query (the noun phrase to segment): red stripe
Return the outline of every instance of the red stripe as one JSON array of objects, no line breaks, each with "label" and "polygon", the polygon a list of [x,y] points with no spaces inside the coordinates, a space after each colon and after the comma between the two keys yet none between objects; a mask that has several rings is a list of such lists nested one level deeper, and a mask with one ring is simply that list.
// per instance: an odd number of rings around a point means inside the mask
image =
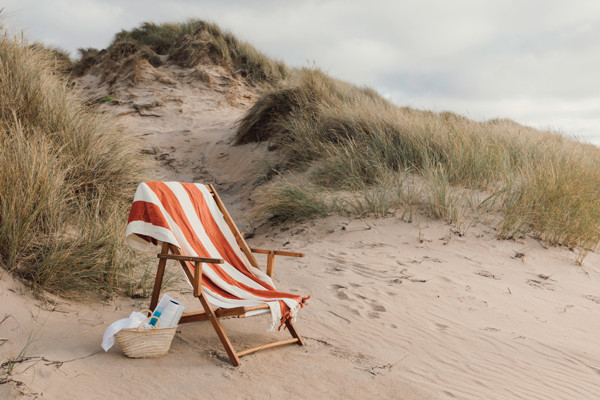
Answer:
[{"label": "red stripe", "polygon": [[268,290],[275,291],[274,287],[259,279],[251,273],[232,247],[215,220],[207,204],[204,196],[196,184],[183,184],[185,188],[188,192],[197,215],[201,222],[205,231],[216,249],[221,256],[227,262],[250,279]]},{"label": "red stripe", "polygon": [[202,278],[202,286],[203,286],[207,288],[211,291],[218,294],[223,297],[226,298],[233,300],[238,300],[239,298],[230,294],[222,289],[218,286],[209,278],[205,275],[203,273]]},{"label": "red stripe", "polygon": [[152,203],[144,201],[138,200],[133,203],[129,214],[128,223],[134,221],[142,221],[157,226],[168,229],[171,229],[168,223],[164,217],[160,207]]}]

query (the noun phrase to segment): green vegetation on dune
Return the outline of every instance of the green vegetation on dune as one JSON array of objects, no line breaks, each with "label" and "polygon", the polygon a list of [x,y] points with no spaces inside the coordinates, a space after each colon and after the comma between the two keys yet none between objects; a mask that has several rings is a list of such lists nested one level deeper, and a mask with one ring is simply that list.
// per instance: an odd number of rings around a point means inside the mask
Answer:
[{"label": "green vegetation on dune", "polygon": [[2,33],[0,39],[0,172],[0,265],[31,281],[34,287],[65,295],[76,295],[82,291],[110,292],[128,284],[124,278],[132,264],[132,253],[124,248],[123,237],[129,202],[142,175],[145,161],[128,135],[106,117],[87,109],[68,89],[68,85],[56,72],[56,56],[41,46],[29,46],[21,39]]},{"label": "green vegetation on dune", "polygon": [[288,76],[289,71],[285,64],[271,59],[246,42],[239,40],[230,32],[224,31],[215,24],[194,19],[181,23],[165,23],[161,24],[145,23],[129,31],[124,30],[116,34],[111,44],[107,49],[100,52],[94,49],[80,49],[80,58],[74,68],[77,75],[82,75],[93,65],[99,62],[105,57],[113,60],[135,55],[148,60],[155,67],[162,64],[163,60],[185,67],[193,67],[198,64],[213,64],[222,66],[231,73],[246,79],[253,84],[266,83],[276,84]]},{"label": "green vegetation on dune", "polygon": [[[473,201],[464,193],[489,193],[481,208],[502,212],[501,235],[507,238],[530,232],[550,243],[579,248],[583,255],[600,242],[600,149],[550,132],[544,132],[506,120],[475,122],[451,113],[436,113],[396,107],[373,91],[336,80],[317,70],[303,69],[294,72],[287,83],[264,94],[240,121],[236,140],[238,144],[265,141],[282,152],[287,169],[307,170],[308,179],[301,183],[285,180],[276,183],[259,202],[258,210],[263,214],[292,219],[316,217],[328,212],[371,212],[381,215],[383,210],[412,207],[418,197],[403,182],[410,171],[421,177],[421,201],[431,215],[455,223],[464,223],[464,204]],[[322,211],[306,208],[307,201],[290,201],[289,192],[303,190],[314,197],[315,185],[328,192],[330,201],[318,201]],[[348,190],[354,195],[348,208]]]}]

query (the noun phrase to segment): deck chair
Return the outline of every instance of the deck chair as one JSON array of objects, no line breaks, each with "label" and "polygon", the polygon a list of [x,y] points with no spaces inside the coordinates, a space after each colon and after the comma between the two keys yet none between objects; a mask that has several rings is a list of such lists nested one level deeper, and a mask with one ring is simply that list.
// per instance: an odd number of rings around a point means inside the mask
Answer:
[{"label": "deck chair", "polygon": [[[210,320],[233,366],[240,366],[240,357],[261,350],[293,343],[305,345],[292,322],[300,308],[304,306],[309,297],[280,292],[275,289],[272,279],[275,256],[304,257],[302,253],[249,248],[212,185],[172,182],[148,182],[139,184],[130,213],[126,236],[127,243],[133,248],[144,251],[160,249],[158,267],[149,309],[154,310],[158,302],[167,260],[178,261],[193,289],[193,295],[198,298],[204,311],[183,314],[180,323]],[[225,317],[244,317],[262,313],[271,313],[271,328],[286,327],[293,338],[262,345],[241,351],[235,351],[219,320]],[[265,254],[267,258],[266,273],[259,268],[253,253]]]}]

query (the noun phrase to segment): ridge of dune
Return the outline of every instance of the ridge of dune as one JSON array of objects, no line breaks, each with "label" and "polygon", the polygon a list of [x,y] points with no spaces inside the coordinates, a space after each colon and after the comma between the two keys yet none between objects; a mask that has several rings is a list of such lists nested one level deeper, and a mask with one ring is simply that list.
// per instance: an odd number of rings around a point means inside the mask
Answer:
[{"label": "ridge of dune", "polygon": [[[317,221],[280,227],[265,225],[254,230],[250,245],[306,252],[306,259],[278,258],[274,272],[278,289],[311,294],[311,304],[300,313],[296,326],[307,342],[307,347],[290,346],[245,357],[240,368],[231,368],[209,323],[181,325],[169,353],[160,359],[134,360],[125,358],[117,346],[105,353],[100,350],[101,334],[109,323],[146,307],[149,300],[120,298],[101,304],[77,304],[54,298],[34,300],[23,285],[4,272],[0,278],[0,302],[7,317],[0,325],[0,337],[8,340],[0,348],[2,361],[21,351],[32,331],[37,335],[27,353],[31,359],[16,365],[9,383],[0,386],[0,397],[46,398],[50,399],[126,397],[181,398],[298,398],[491,399],[595,399],[600,388],[600,319],[594,318],[600,311],[600,254],[591,252],[582,267],[574,265],[575,254],[564,247],[546,247],[530,236],[512,241],[497,240],[494,229],[477,223],[461,234],[445,223],[418,216],[411,224],[396,216],[376,219],[333,216]],[[98,109],[114,115],[144,143],[145,152],[159,160],[161,179],[215,183],[241,230],[248,230],[249,193],[260,188],[251,177],[263,158],[271,157],[264,144],[231,146],[235,123],[256,98],[256,90],[218,67],[200,65],[190,69],[167,64],[157,68],[146,65],[134,83],[126,76],[110,84],[90,73],[75,81],[78,89],[86,100],[104,99]],[[234,345],[239,348],[261,342],[273,334],[265,333],[266,320],[259,317],[242,320],[227,320],[223,323]],[[189,295],[173,292],[193,309],[198,306]]]}]

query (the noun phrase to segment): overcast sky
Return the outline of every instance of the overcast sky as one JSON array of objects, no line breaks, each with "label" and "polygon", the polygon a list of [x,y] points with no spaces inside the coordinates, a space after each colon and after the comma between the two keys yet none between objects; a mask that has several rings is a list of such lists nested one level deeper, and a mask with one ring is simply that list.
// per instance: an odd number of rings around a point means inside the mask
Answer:
[{"label": "overcast sky", "polygon": [[438,111],[453,111],[473,119],[509,118],[528,125],[556,130],[600,145],[600,1],[594,0],[486,0],[470,0],[273,1],[133,0],[127,1],[105,0],[2,0],[4,24],[23,30],[27,39],[61,47],[76,56],[76,49],[82,47],[105,48],[119,30],[133,28],[143,22],[179,22],[191,18],[209,20],[249,42],[263,52],[292,66],[316,65],[334,77],[373,87],[398,105]]}]

